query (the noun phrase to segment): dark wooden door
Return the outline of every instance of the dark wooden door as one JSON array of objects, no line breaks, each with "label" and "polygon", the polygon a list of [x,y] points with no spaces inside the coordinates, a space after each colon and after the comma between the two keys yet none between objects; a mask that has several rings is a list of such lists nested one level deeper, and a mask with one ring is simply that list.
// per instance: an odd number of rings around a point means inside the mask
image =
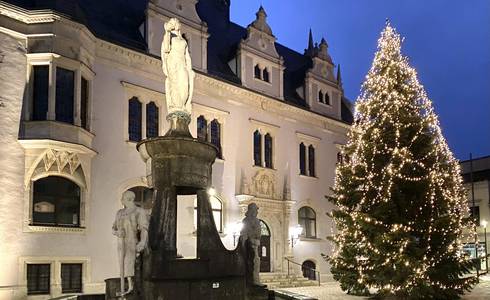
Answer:
[{"label": "dark wooden door", "polygon": [[271,271],[270,262],[270,236],[262,235],[261,238],[261,242],[259,250],[260,262],[260,272],[269,272]]}]

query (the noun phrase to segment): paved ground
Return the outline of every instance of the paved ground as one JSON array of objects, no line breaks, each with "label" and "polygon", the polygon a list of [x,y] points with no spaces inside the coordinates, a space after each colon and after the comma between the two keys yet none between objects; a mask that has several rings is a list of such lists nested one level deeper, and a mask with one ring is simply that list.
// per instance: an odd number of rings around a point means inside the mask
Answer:
[{"label": "paved ground", "polygon": [[[336,299],[341,300],[361,300],[368,299],[364,297],[351,296],[344,293],[336,282],[327,282],[329,283],[324,283],[320,286],[307,287],[291,288],[283,289],[285,290],[300,294],[321,300],[332,300]],[[467,300],[490,300],[490,276],[486,276],[481,278],[480,283],[469,293],[465,295],[462,299]]]}]

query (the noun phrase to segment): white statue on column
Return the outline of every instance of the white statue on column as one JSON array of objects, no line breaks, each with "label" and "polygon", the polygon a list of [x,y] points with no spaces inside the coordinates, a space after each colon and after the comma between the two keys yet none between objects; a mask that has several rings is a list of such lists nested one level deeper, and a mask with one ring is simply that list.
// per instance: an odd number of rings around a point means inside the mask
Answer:
[{"label": "white statue on column", "polygon": [[[138,254],[145,249],[148,239],[148,227],[149,221],[148,215],[145,209],[136,206],[134,202],[135,198],[135,193],[131,191],[127,191],[123,193],[121,201],[124,207],[117,212],[115,221],[112,228],[113,234],[117,236],[118,244],[118,258],[120,270],[120,279],[121,289],[117,296],[122,296],[131,293],[133,289],[133,285],[132,278],[135,274],[135,261]],[[124,279],[128,277],[128,290],[125,292],[124,283]],[[138,241],[138,231],[140,234],[140,238]]]},{"label": "white statue on column", "polygon": [[166,77],[165,86],[167,109],[168,117],[174,114],[181,115],[185,115],[190,116],[191,112],[191,102],[193,91],[193,82],[195,74],[193,70],[187,42],[181,34],[181,25],[179,19],[172,18],[163,25],[165,31],[161,47],[162,70]]},{"label": "white statue on column", "polygon": [[242,245],[246,245],[247,239],[251,248],[246,250],[252,250],[253,258],[253,265],[252,276],[253,284],[260,285],[260,280],[259,276],[260,268],[260,259],[258,251],[259,245],[260,247],[261,229],[260,221],[257,217],[258,213],[258,206],[254,203],[250,203],[247,208],[247,212],[245,213],[245,217],[242,222],[243,226],[240,234],[241,238]]}]

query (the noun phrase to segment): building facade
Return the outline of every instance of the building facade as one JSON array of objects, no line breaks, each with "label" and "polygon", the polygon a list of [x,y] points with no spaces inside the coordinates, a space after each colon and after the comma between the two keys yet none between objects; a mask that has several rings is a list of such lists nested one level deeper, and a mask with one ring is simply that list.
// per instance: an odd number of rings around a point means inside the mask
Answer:
[{"label": "building facade", "polygon": [[[44,299],[70,293],[104,293],[104,280],[118,275],[116,240],[110,231],[123,192],[129,189],[135,191],[140,206],[151,210],[151,178],[147,178],[147,169],[135,147],[139,140],[165,134],[167,130],[164,79],[159,56],[164,24],[172,16],[180,19],[184,36],[187,40],[196,74],[191,129],[193,136],[211,142],[219,148],[221,154],[213,166],[213,195],[211,199],[216,223],[226,248],[233,249],[237,240],[238,225],[249,202],[257,203],[262,224],[261,272],[287,272],[286,258],[317,270],[326,278],[330,267],[321,257],[321,253],[330,254],[332,245],[325,239],[333,232],[332,221],[326,214],[334,208],[324,197],[330,193],[341,145],[345,143],[352,116],[348,101],[344,98],[339,68],[334,66],[325,39],[314,45],[311,33],[305,53],[299,53],[278,43],[267,21],[266,11],[261,7],[245,29],[229,19],[230,2],[225,0],[108,0],[62,1],[12,0],[0,2],[0,133],[2,145],[0,159],[0,261],[3,269],[0,273],[0,299]],[[195,257],[195,198],[188,196],[179,198],[177,248],[182,257]],[[292,236],[292,229],[299,225],[303,230],[299,237]]]}]

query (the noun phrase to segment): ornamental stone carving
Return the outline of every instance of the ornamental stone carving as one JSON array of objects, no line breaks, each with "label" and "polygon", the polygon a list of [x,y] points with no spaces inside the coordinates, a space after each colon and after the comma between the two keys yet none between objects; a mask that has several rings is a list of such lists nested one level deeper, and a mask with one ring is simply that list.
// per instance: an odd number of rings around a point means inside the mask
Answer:
[{"label": "ornamental stone carving", "polygon": [[47,173],[54,165],[56,167],[57,171],[61,173],[65,168],[68,164],[68,171],[72,176],[80,165],[80,160],[77,154],[72,152],[64,151],[59,151],[50,149],[44,154],[43,159],[44,168]]},{"label": "ornamental stone carving", "polygon": [[249,188],[249,194],[259,197],[273,199],[277,198],[276,192],[276,188],[277,184],[275,176],[271,170],[262,169],[264,170],[258,170],[254,177],[252,179],[252,183]]}]

